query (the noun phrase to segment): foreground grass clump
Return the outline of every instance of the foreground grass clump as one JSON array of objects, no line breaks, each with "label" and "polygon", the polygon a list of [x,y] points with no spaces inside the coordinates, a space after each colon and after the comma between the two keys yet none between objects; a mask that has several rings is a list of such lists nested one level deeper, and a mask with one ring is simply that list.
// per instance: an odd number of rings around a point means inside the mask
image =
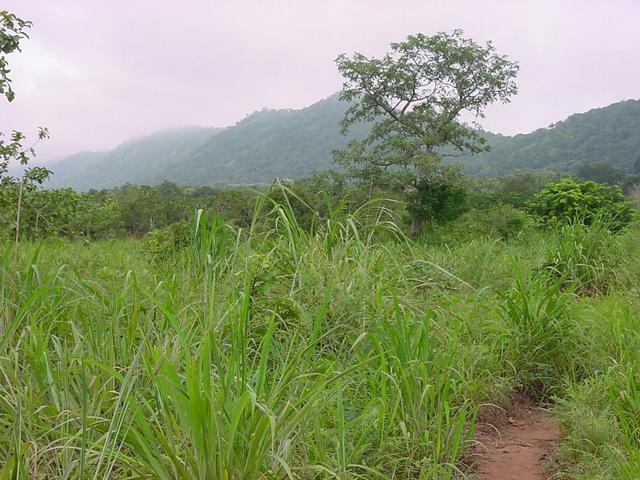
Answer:
[{"label": "foreground grass clump", "polygon": [[[225,224],[216,217],[200,212],[188,233],[179,232],[180,244],[174,245],[160,234],[146,240],[117,240],[88,243],[50,239],[40,244],[23,244],[15,262],[13,247],[5,246],[0,267],[0,459],[0,478],[154,478],[163,479],[400,478],[449,479],[469,477],[463,460],[474,430],[477,410],[484,403],[503,404],[514,389],[528,391],[548,400],[560,396],[567,441],[560,463],[569,476],[589,454],[598,465],[615,461],[616,472],[630,471],[637,463],[638,368],[634,354],[637,262],[625,258],[608,289],[577,288],[590,277],[555,275],[546,265],[556,234],[532,232],[527,238],[508,241],[481,236],[454,243],[413,243],[404,237],[386,211],[330,212],[329,219],[303,229],[286,205],[276,205],[244,231]],[[590,454],[575,420],[586,410],[592,411],[594,434],[609,446]],[[634,255],[633,230],[610,237],[616,256]],[[596,404],[586,404],[592,385],[602,386]],[[584,243],[588,229],[571,240]],[[612,264],[594,249],[595,260]]]}]

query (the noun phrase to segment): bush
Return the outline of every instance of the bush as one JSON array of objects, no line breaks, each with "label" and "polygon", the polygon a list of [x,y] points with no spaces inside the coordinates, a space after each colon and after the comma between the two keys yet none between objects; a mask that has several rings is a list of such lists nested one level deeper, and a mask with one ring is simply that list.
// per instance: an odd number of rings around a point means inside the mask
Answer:
[{"label": "bush", "polygon": [[618,230],[630,224],[636,218],[637,213],[632,204],[627,200],[619,187],[600,184],[590,181],[580,182],[570,178],[566,178],[557,182],[551,183],[526,204],[529,211],[540,218],[543,224],[550,225],[565,224],[578,221],[590,226],[597,218],[606,222],[611,230]]},{"label": "bush", "polygon": [[428,232],[429,238],[440,242],[453,243],[475,237],[490,237],[495,239],[510,240],[519,238],[525,232],[533,227],[534,223],[527,213],[509,205],[500,204],[489,207],[473,209],[465,213],[457,220],[443,226],[433,226]]},{"label": "bush", "polygon": [[620,185],[624,183],[626,176],[624,172],[611,164],[606,162],[598,162],[594,163],[585,163],[577,170],[577,176],[584,179],[611,185]]},{"label": "bush", "polygon": [[478,233],[493,237],[497,237],[507,240],[519,237],[532,223],[530,216],[525,212],[510,205],[499,204],[492,207],[480,210],[471,211],[464,215],[462,219],[467,231]]},{"label": "bush", "polygon": [[144,251],[153,259],[165,259],[169,258],[181,249],[191,244],[193,236],[192,227],[189,223],[181,222],[166,227],[153,230],[146,235],[144,243]]},{"label": "bush", "polygon": [[451,183],[447,180],[438,179],[434,181],[430,180],[420,180],[408,195],[407,209],[410,217],[422,221],[441,223],[453,220],[460,216],[467,207],[467,191],[463,186]]}]

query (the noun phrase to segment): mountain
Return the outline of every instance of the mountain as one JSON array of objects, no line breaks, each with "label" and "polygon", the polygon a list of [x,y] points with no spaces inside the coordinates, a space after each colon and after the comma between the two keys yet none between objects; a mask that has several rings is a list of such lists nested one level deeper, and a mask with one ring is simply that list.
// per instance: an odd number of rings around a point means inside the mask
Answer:
[{"label": "mountain", "polygon": [[[349,138],[366,136],[368,126],[360,125],[346,137],[340,134],[338,125],[347,106],[334,95],[308,107],[297,110],[262,110],[229,127],[220,129],[197,127],[161,131],[148,136],[127,141],[110,151],[80,153],[48,165],[54,172],[51,187],[71,186],[81,190],[112,187],[126,183],[157,184],[167,179],[181,185],[247,184],[269,182],[275,177],[299,178],[331,167],[331,152],[344,146]],[[631,171],[633,163],[640,157],[640,100],[628,100],[572,116],[565,120],[527,134],[512,136],[484,133],[492,148],[491,152],[448,159],[448,163],[462,163],[465,173],[482,176],[503,174],[516,169],[548,169],[558,171],[575,172],[583,163],[607,162],[627,172]]]},{"label": "mountain", "polygon": [[189,158],[190,152],[204,144],[218,133],[220,129],[197,127],[182,128],[160,131],[144,137],[127,140],[111,151],[101,152],[84,152],[72,155],[62,160],[47,165],[54,173],[48,186],[55,187],[69,186],[82,190],[93,188],[109,188],[127,183],[150,184],[158,184],[168,177],[164,173],[168,167],[185,163]]},{"label": "mountain", "polygon": [[512,137],[488,133],[484,134],[492,148],[491,152],[461,157],[465,172],[474,175],[500,175],[518,169],[546,169],[573,173],[584,163],[606,162],[626,172],[631,174],[634,162],[640,158],[640,100],[627,100],[601,108],[594,109],[587,112],[572,115],[565,120],[527,134],[521,134]]},{"label": "mountain", "polygon": [[181,185],[246,184],[270,182],[275,177],[298,178],[306,176],[317,170],[325,170],[331,166],[331,151],[345,145],[349,138],[366,135],[367,127],[359,125],[347,138],[340,133],[339,125],[347,106],[335,95],[300,110],[261,110],[230,127],[219,129],[191,128],[158,132],[149,136],[125,142],[112,151],[80,153],[51,164],[49,168],[54,172],[50,187],[71,186],[81,190],[112,187],[126,183],[157,184],[166,179]]}]

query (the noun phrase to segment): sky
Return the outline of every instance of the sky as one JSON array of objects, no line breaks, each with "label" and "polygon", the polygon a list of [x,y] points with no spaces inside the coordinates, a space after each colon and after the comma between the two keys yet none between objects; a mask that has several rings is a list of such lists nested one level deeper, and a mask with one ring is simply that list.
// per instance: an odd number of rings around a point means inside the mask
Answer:
[{"label": "sky", "polygon": [[640,96],[640,0],[136,0],[3,0],[2,7],[34,23],[21,52],[9,56],[16,99],[11,104],[0,100],[0,133],[16,129],[32,134],[38,126],[49,126],[52,138],[38,146],[38,160],[52,160],[78,151],[111,149],[127,138],[144,135],[160,129],[196,125],[220,127],[230,125],[261,108],[301,108],[337,92],[343,85],[334,63],[337,54],[359,52],[377,57],[385,53],[390,43],[420,32],[428,35],[457,28],[481,44],[491,39],[499,52],[520,62],[519,93],[509,104],[490,106],[482,127],[503,134],[525,133],[583,111]]}]

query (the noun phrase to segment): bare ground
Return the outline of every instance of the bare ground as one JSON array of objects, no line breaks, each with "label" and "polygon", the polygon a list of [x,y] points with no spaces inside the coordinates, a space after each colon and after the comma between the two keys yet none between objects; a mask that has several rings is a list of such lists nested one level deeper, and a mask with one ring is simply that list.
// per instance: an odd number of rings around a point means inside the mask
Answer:
[{"label": "bare ground", "polygon": [[498,415],[495,411],[487,421],[479,425],[475,436],[476,444],[470,453],[469,458],[479,480],[548,480],[551,475],[548,469],[548,462],[560,435],[559,426],[553,422],[545,411],[537,407],[525,403],[517,406],[512,412]]}]

